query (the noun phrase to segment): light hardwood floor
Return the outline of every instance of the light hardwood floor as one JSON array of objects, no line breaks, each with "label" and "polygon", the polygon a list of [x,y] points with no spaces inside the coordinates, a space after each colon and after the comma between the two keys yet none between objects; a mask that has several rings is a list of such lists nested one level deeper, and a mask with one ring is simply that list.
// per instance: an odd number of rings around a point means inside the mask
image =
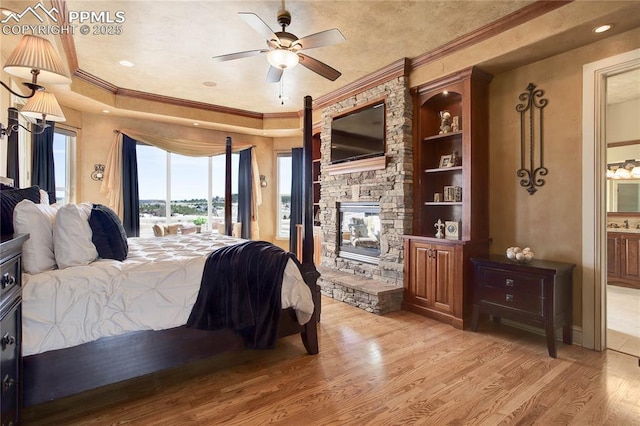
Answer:
[{"label": "light hardwood floor", "polygon": [[307,356],[297,335],[282,339],[274,351],[248,351],[224,356],[34,407],[25,411],[24,424],[73,425],[137,424],[144,425],[247,425],[271,423],[299,425],[481,424],[485,425],[512,424],[640,425],[640,369],[637,358],[614,352],[600,353],[559,343],[557,360],[548,356],[544,337],[489,322],[482,322],[478,333],[463,331],[408,312],[397,312],[380,317],[324,297],[322,321],[320,325],[320,355]]},{"label": "light hardwood floor", "polygon": [[631,288],[612,285],[607,285],[607,348],[635,356],[640,357],[640,289]]}]

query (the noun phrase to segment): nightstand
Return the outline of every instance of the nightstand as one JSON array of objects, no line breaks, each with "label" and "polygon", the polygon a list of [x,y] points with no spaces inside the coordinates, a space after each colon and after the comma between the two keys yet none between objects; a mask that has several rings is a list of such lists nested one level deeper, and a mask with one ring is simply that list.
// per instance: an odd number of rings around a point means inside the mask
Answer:
[{"label": "nightstand", "polygon": [[19,235],[2,236],[0,240],[0,373],[1,390],[0,395],[0,414],[2,425],[18,424],[19,418],[19,410],[21,403],[21,372],[22,368],[21,355],[21,305],[22,299],[21,276],[21,255],[23,242],[29,238],[29,234]]},{"label": "nightstand", "polygon": [[527,264],[515,263],[500,255],[492,255],[486,258],[472,258],[473,270],[473,297],[472,330],[477,331],[480,313],[491,314],[497,322],[502,317],[536,327],[542,327],[545,331],[549,355],[556,358],[556,328],[563,327],[563,343],[572,344],[572,293],[574,264],[533,259]]}]

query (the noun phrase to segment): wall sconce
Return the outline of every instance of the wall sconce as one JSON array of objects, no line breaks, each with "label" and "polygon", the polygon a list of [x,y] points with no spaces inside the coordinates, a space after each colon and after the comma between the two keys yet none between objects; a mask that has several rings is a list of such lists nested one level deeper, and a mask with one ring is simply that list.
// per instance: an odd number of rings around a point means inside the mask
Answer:
[{"label": "wall sconce", "polygon": [[640,160],[631,159],[623,162],[611,163],[607,164],[607,171],[606,175],[607,179],[636,179],[640,178]]},{"label": "wall sconce", "polygon": [[[20,112],[25,116],[32,117],[42,121],[36,125],[41,128],[33,132],[37,134],[43,133],[47,126],[45,121],[65,121],[65,117],[53,94],[45,91],[43,86],[37,84],[39,77],[41,81],[57,84],[67,83],[71,82],[62,65],[62,61],[51,43],[43,38],[25,34],[7,60],[3,70],[8,73],[24,79],[31,79],[31,82],[22,83],[32,92],[25,96],[14,91],[6,84],[0,81],[1,85],[14,95],[25,99],[29,99]],[[20,127],[27,129],[17,123],[17,112],[16,108],[9,108],[9,126],[6,127],[0,123],[0,139],[16,131]]]},{"label": "wall sconce", "polygon": [[105,165],[101,164],[95,164],[94,166],[94,170],[91,174],[91,176],[92,180],[97,181],[102,181],[104,177],[104,175]]},{"label": "wall sconce", "polygon": [[261,175],[259,176],[260,180],[260,187],[262,188],[266,188],[268,185],[266,180],[266,176],[265,175]]},{"label": "wall sconce", "polygon": [[0,140],[5,136],[8,136],[22,128],[31,133],[36,134],[42,134],[49,126],[46,121],[62,122],[65,121],[65,117],[54,95],[51,93],[42,90],[36,92],[34,96],[28,99],[27,103],[23,107],[20,112],[22,115],[36,119],[36,129],[32,130],[18,123],[18,109],[9,107],[8,112],[9,125],[6,127],[0,122]]},{"label": "wall sconce", "polygon": [[37,91],[45,89],[44,87],[37,84],[39,77],[42,82],[57,84],[71,83],[71,79],[64,70],[61,59],[50,42],[43,38],[31,35],[25,35],[18,44],[7,60],[3,69],[7,73],[27,80],[31,79],[31,83],[22,83],[31,90],[30,94],[25,96],[15,92],[7,85],[3,82],[0,82],[6,89],[16,96],[23,98],[29,98],[34,96]]}]

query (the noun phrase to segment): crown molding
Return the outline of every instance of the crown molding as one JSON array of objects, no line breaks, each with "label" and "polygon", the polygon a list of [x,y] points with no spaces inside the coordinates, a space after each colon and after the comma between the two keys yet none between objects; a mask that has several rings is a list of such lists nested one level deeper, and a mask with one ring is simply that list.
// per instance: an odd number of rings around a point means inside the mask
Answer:
[{"label": "crown molding", "polygon": [[472,32],[466,34],[445,45],[423,54],[411,60],[411,69],[415,69],[437,60],[478,43],[545,14],[574,1],[575,0],[557,0],[553,1],[543,0],[539,0],[480,28]]},{"label": "crown molding", "polygon": [[314,109],[321,109],[342,100],[360,93],[398,77],[407,77],[411,71],[409,58],[403,58],[377,71],[316,99],[313,102]]}]

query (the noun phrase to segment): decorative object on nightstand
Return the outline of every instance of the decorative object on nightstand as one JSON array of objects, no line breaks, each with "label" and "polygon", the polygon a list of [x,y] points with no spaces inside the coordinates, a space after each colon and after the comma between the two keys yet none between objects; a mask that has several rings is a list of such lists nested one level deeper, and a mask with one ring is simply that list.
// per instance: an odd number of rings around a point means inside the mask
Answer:
[{"label": "decorative object on nightstand", "polygon": [[472,330],[477,332],[480,313],[492,314],[495,322],[499,322],[502,317],[531,326],[542,328],[545,332],[549,356],[557,358],[556,343],[556,328],[563,327],[563,343],[572,344],[572,304],[574,264],[533,259],[528,264],[520,264],[509,261],[503,255],[492,255],[486,258],[472,258],[473,270],[473,307]]},{"label": "decorative object on nightstand", "polygon": [[520,263],[526,263],[530,261],[534,258],[534,254],[528,246],[523,249],[519,247],[509,247],[506,251],[506,257],[510,260]]},{"label": "decorative object on nightstand", "polygon": [[[523,103],[516,105],[516,111],[520,113],[521,166],[516,175],[521,178],[520,183],[532,195],[537,191],[537,187],[543,186],[546,181],[539,176],[544,176],[548,174],[548,170],[544,165],[544,160],[543,156],[544,148],[543,117],[542,110],[548,103],[547,99],[541,99],[544,93],[541,89],[537,89],[533,83],[529,83],[524,93],[520,94],[519,99]],[[535,163],[537,158],[538,164]],[[527,160],[529,164],[527,168]]]},{"label": "decorative object on nightstand", "polygon": [[21,277],[22,244],[29,238],[29,234],[2,236],[0,243],[0,327],[2,331],[0,360],[1,366],[0,377],[2,381],[1,410],[0,414],[2,425],[19,424],[20,419],[19,412],[21,400],[22,367],[21,356],[21,344],[22,340],[21,317],[22,292]]}]

